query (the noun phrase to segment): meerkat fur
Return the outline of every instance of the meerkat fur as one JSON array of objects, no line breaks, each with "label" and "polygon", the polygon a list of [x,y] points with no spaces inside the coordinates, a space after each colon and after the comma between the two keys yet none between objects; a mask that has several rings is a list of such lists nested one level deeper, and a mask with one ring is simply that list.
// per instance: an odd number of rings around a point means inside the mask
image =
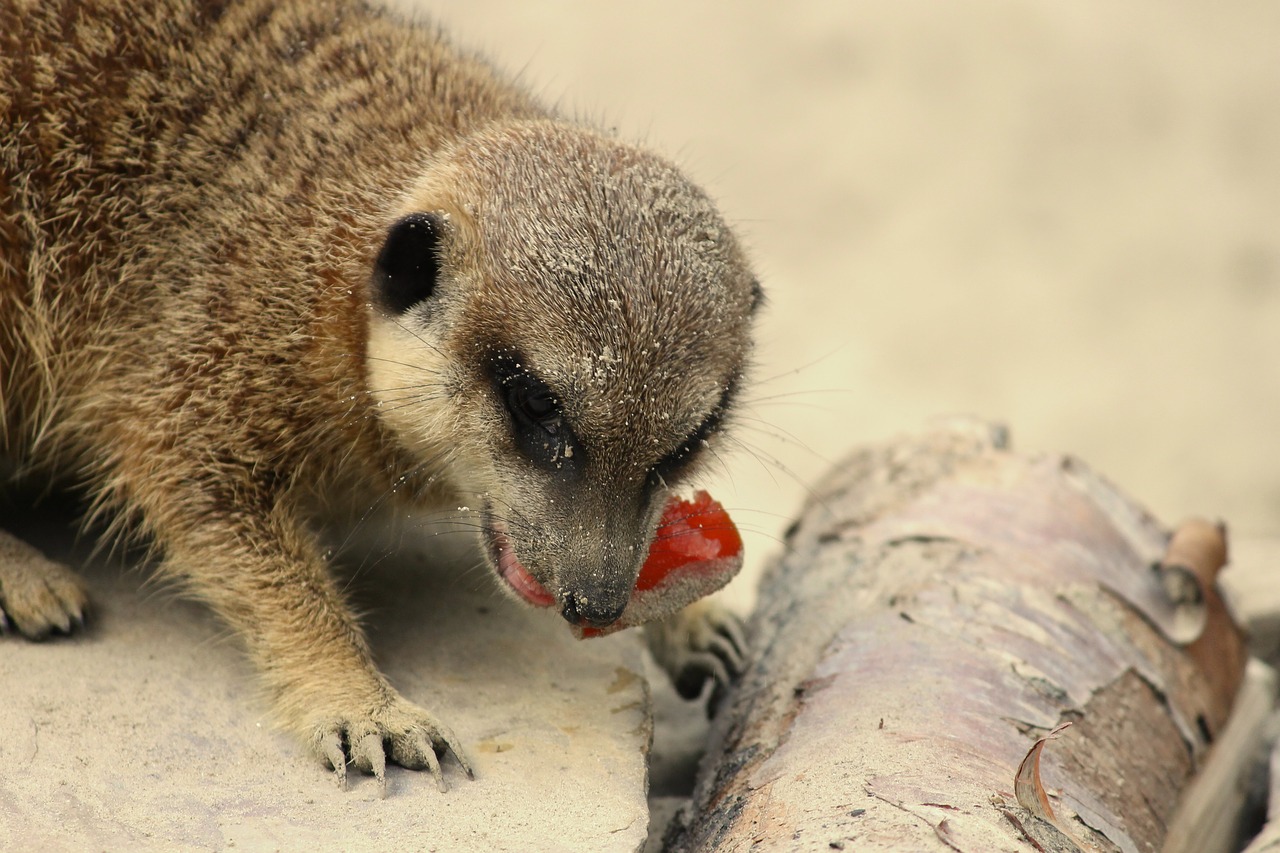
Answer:
[{"label": "meerkat fur", "polygon": [[[750,358],[751,322],[761,294],[738,242],[706,196],[663,159],[545,108],[478,58],[453,48],[438,31],[350,0],[0,0],[0,456],[29,476],[71,478],[91,495],[94,514],[151,542],[162,559],[157,570],[206,602],[240,636],[280,719],[343,777],[348,763],[383,778],[386,760],[431,772],[443,788],[438,752],[450,751],[470,774],[461,746],[446,726],[399,694],[375,667],[359,623],[327,569],[317,530],[342,497],[365,508],[391,496],[419,507],[477,506],[481,545],[497,575],[535,578],[569,621],[603,625],[618,618],[670,489],[688,480],[730,418]],[[0,530],[0,622],[31,638],[78,629],[88,602],[75,573]],[[655,652],[675,674],[729,677],[742,663],[734,625],[702,605],[653,630]]]}]

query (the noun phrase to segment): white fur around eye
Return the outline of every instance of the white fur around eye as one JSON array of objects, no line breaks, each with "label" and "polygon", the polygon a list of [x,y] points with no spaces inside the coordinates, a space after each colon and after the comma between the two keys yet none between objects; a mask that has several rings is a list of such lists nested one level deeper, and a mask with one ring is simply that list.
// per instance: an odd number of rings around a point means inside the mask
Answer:
[{"label": "white fur around eye", "polygon": [[403,446],[420,459],[448,462],[440,473],[466,487],[472,479],[486,480],[482,473],[489,468],[474,434],[477,427],[465,422],[465,406],[460,406],[458,370],[446,355],[442,342],[432,338],[431,332],[414,324],[413,317],[387,317],[374,310],[369,325],[367,377],[376,415],[391,429]]}]

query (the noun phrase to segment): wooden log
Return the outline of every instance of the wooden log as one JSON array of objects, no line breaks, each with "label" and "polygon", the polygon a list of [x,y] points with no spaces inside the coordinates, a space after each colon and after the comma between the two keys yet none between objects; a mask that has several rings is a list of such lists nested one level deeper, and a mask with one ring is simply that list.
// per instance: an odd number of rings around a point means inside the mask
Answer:
[{"label": "wooden log", "polygon": [[1280,663],[1280,583],[1276,582],[1280,574],[1280,537],[1233,537],[1231,565],[1222,578],[1222,583],[1234,606],[1238,620],[1247,627],[1251,653],[1262,660],[1273,664]]},{"label": "wooden log", "polygon": [[1244,849],[1242,853],[1280,853],[1280,740],[1276,740],[1273,724],[1272,739],[1267,757],[1269,784],[1266,811],[1266,820],[1262,828]]},{"label": "wooden log", "polygon": [[[1244,681],[1237,695],[1228,724],[1220,734],[1205,764],[1183,793],[1169,826],[1162,853],[1229,853],[1240,850],[1247,838],[1241,833],[1240,816],[1263,792],[1266,774],[1268,726],[1274,712],[1277,688],[1275,670],[1255,657],[1248,662]],[[1275,816],[1280,806],[1276,796],[1280,793],[1272,790],[1268,807],[1269,814]],[[1280,843],[1279,825],[1269,830]],[[1250,853],[1264,848],[1251,846]]]},{"label": "wooden log", "polygon": [[[1170,541],[1165,529],[1070,456],[1019,456],[1008,451],[1002,430],[965,421],[854,454],[818,487],[788,539],[788,552],[766,572],[752,626],[755,662],[720,714],[689,812],[674,823],[666,838],[668,850],[1159,850],[1180,792],[1199,767],[1226,720],[1247,659],[1243,638],[1210,584],[1197,587],[1198,566],[1155,568]],[[1014,794],[1014,775],[1033,744],[1065,721],[1075,724],[1043,747],[1043,778],[1057,827],[1019,806]],[[1187,581],[1172,601],[1167,589]]]}]

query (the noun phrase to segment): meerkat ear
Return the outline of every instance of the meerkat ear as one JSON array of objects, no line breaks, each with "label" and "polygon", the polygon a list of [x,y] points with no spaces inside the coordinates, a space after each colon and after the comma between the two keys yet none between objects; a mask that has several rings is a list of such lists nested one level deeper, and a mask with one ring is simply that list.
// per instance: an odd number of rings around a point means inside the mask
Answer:
[{"label": "meerkat ear", "polygon": [[439,272],[439,244],[445,229],[442,217],[432,213],[413,213],[392,224],[375,263],[373,278],[373,292],[384,308],[400,315],[430,297],[434,290]]}]

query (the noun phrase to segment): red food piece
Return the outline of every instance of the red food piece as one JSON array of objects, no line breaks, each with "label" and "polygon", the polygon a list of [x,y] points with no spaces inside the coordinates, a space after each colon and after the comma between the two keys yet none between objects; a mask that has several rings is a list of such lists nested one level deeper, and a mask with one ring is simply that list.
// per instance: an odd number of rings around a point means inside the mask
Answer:
[{"label": "red food piece", "polygon": [[697,491],[691,501],[675,498],[668,502],[627,606],[619,620],[604,628],[576,625],[571,628],[579,638],[600,637],[622,629],[668,616],[725,585],[741,569],[743,543],[736,527],[721,505],[704,491]]},{"label": "red food piece", "polygon": [[660,584],[671,571],[692,563],[707,563],[708,567],[713,566],[709,561],[739,555],[743,547],[742,539],[735,525],[721,505],[705,491],[698,490],[691,501],[675,498],[670,500],[664,511],[647,558],[639,574],[635,587],[637,591],[649,590]]}]

